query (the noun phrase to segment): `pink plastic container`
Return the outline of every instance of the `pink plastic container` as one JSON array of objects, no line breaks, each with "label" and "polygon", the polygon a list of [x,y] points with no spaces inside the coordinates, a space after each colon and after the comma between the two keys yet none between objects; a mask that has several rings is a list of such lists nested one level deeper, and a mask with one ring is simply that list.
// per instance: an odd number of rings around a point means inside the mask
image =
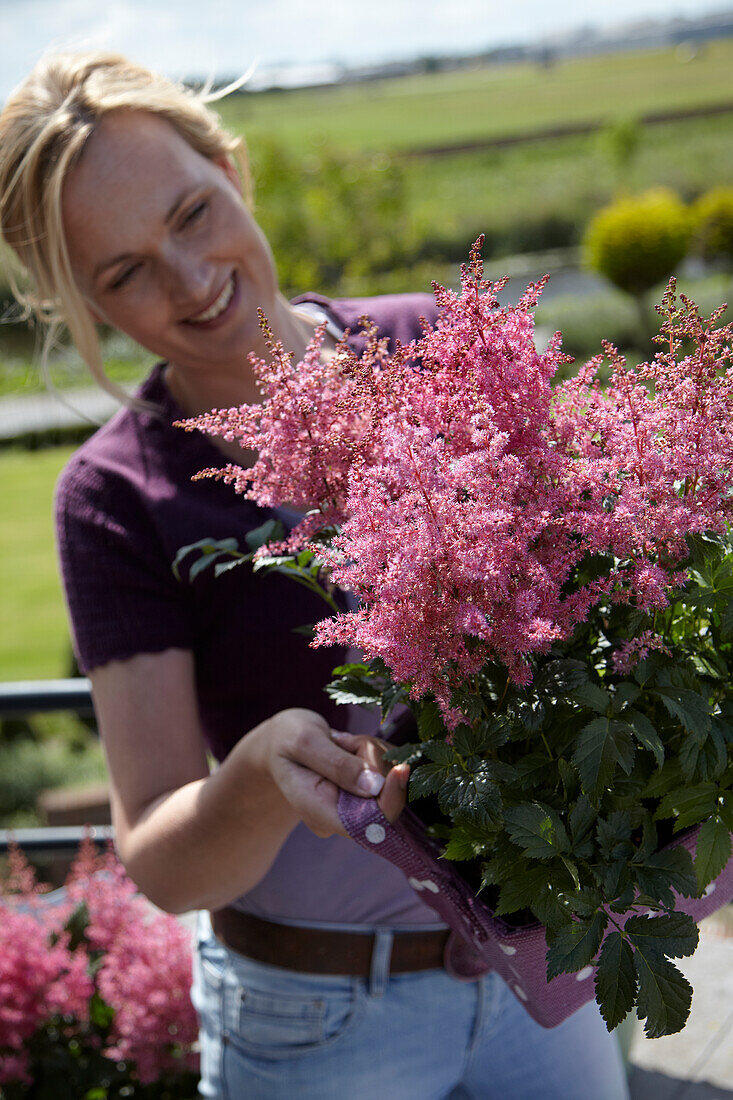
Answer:
[{"label": "pink plastic container", "polygon": [[[424,826],[408,808],[395,823],[391,825],[382,814],[375,799],[363,799],[342,791],[338,807],[340,819],[350,836],[365,849],[375,852],[402,870],[412,887],[452,930],[446,949],[445,964],[447,971],[455,978],[471,982],[490,970],[498,972],[535,1021],[547,1028],[556,1026],[594,997],[594,966],[587,966],[575,974],[562,974],[548,983],[546,979],[546,946],[544,926],[538,923],[519,928],[509,926],[476,897],[450,861],[440,859],[440,846],[427,836]],[[676,908],[699,921],[733,900],[733,862],[732,858],[716,880],[708,886],[702,899],[677,897]],[[676,840],[694,854],[698,829],[691,829]]]}]

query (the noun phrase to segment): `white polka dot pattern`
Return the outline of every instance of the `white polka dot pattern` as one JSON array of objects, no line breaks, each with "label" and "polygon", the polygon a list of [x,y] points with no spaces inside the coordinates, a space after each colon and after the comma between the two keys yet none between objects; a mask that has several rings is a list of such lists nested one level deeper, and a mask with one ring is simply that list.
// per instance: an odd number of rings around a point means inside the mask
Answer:
[{"label": "white polka dot pattern", "polygon": [[372,844],[379,844],[383,842],[386,835],[384,827],[377,823],[371,823],[366,827],[365,834],[367,840]]}]

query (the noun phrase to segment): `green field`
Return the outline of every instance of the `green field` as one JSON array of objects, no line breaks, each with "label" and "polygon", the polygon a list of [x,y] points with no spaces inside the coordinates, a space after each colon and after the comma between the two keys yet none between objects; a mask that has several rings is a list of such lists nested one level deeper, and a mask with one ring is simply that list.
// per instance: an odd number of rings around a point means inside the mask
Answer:
[{"label": "green field", "polygon": [[52,501],[54,483],[73,448],[61,447],[39,451],[11,450],[0,453],[0,483],[2,487],[2,508],[0,512],[0,563],[1,583],[0,680],[15,680],[56,677],[68,674],[70,654],[69,637],[61,589],[54,552]]},{"label": "green field", "polygon": [[545,127],[642,115],[649,112],[688,108],[730,101],[733,97],[730,74],[733,63],[733,40],[719,40],[703,46],[692,60],[683,50],[669,49],[564,60],[547,69],[527,62],[325,88],[237,95],[221,102],[217,108],[228,126],[252,140],[264,135],[281,140],[294,152],[308,152],[324,142],[349,151],[395,151],[529,133]]}]

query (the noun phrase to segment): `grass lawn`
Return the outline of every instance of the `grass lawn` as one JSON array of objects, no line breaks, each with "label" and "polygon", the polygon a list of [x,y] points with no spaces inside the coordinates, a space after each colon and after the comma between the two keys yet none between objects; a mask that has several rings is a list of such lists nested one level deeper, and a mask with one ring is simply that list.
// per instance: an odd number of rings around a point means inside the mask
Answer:
[{"label": "grass lawn", "polygon": [[730,70],[733,63],[733,40],[723,39],[704,45],[691,61],[677,48],[563,60],[549,69],[525,62],[461,71],[312,89],[237,95],[221,102],[217,107],[226,125],[252,139],[262,134],[282,140],[293,151],[304,152],[326,142],[344,150],[395,151],[530,132],[544,127],[598,120],[610,120],[657,111],[713,104],[731,100]]},{"label": "grass lawn", "polygon": [[69,637],[60,582],[55,558],[52,509],[53,488],[57,477],[73,448],[59,447],[39,451],[7,450],[0,452],[0,483],[2,487],[2,506],[0,510],[0,557],[2,581],[2,605],[0,637],[0,681],[58,677],[68,673]]}]

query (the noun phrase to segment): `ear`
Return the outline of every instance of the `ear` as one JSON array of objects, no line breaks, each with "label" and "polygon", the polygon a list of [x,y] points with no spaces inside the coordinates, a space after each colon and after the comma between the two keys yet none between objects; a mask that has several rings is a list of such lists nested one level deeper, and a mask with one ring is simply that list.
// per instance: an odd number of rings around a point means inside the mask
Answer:
[{"label": "ear", "polygon": [[214,158],[214,162],[224,173],[230,182],[241,195],[242,191],[242,183],[239,174],[231,157],[225,155]]}]

